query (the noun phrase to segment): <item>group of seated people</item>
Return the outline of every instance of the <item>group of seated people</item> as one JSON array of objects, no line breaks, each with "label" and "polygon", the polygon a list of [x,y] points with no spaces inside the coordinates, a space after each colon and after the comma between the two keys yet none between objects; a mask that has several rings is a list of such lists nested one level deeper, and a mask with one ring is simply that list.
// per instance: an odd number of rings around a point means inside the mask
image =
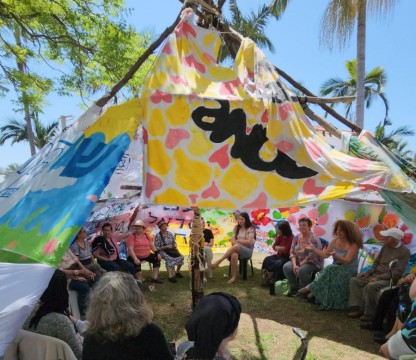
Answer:
[{"label": "group of seated people", "polygon": [[[276,281],[286,279],[290,287],[289,296],[296,296],[319,305],[319,309],[348,309],[348,318],[359,318],[363,323],[360,328],[376,331],[374,340],[383,344],[380,350],[387,358],[398,359],[400,355],[416,355],[416,301],[412,302],[416,295],[416,274],[412,273],[402,278],[411,253],[402,243],[404,234],[400,229],[392,228],[379,232],[383,238],[383,245],[373,264],[367,271],[358,273],[358,259],[359,249],[363,247],[362,235],[355,223],[345,220],[337,220],[333,227],[333,240],[323,249],[320,239],[311,232],[312,221],[306,217],[298,220],[299,234],[294,237],[288,221],[283,221],[278,224],[278,233],[272,247],[275,253],[265,258],[262,267],[262,284],[273,286]],[[323,260],[332,256],[333,263],[323,267]],[[380,290],[390,286],[390,288],[380,295]]]},{"label": "group of seated people", "polygon": [[[111,224],[103,224],[102,235],[94,239],[91,251],[85,230],[80,230],[69,250],[63,258],[60,269],[56,271],[47,289],[42,296],[40,306],[26,322],[24,328],[59,338],[68,343],[77,358],[92,359],[109,359],[122,348],[134,358],[152,358],[149,352],[158,351],[161,359],[172,359],[173,355],[160,329],[152,321],[152,314],[137,283],[142,281],[141,263],[146,260],[153,265],[151,281],[157,284],[163,283],[158,277],[161,259],[165,259],[169,282],[175,282],[184,259],[177,250],[173,235],[167,231],[167,224],[163,220],[158,223],[160,231],[153,242],[146,234],[144,222],[139,220],[134,223],[134,232],[127,236],[128,260],[121,259],[118,243],[112,237]],[[286,278],[290,288],[289,294],[319,305],[320,309],[348,309],[348,318],[359,318],[363,323],[360,328],[376,331],[374,340],[383,343],[380,349],[386,357],[396,359],[401,354],[416,354],[416,343],[413,339],[413,330],[416,326],[416,301],[411,304],[416,294],[416,272],[402,277],[411,252],[402,244],[403,232],[395,228],[379,232],[383,237],[383,245],[371,268],[357,275],[359,249],[363,247],[362,235],[355,223],[345,220],[337,220],[333,226],[333,239],[326,248],[322,248],[321,240],[311,231],[312,221],[305,217],[298,220],[299,234],[294,237],[289,222],[281,221],[277,226],[278,233],[272,247],[275,253],[265,258],[262,268],[263,274],[268,273],[270,283]],[[186,325],[188,340],[177,348],[176,359],[213,359],[200,355],[211,353],[218,359],[227,358],[226,344],[235,334],[241,309],[238,300],[226,293],[214,293],[201,300]],[[254,243],[255,232],[247,213],[241,213],[232,238],[232,246],[222,257],[210,266],[213,270],[225,259],[230,259],[231,271],[230,283],[235,283],[238,258],[251,257]],[[68,292],[67,279],[71,279],[68,288],[77,291],[80,311],[82,318],[86,317],[86,322],[68,316]],[[211,332],[210,324],[220,327],[217,314],[223,309],[225,315],[221,318],[227,331]],[[324,267],[324,259],[332,257],[333,263]],[[82,335],[88,327],[83,346],[77,328]],[[379,298],[379,290],[390,285],[391,289],[385,290]],[[213,241],[212,232],[203,235]],[[119,304],[117,313],[113,311],[115,303]],[[138,311],[141,317],[134,321]],[[199,323],[201,317],[205,317],[203,323]],[[122,324],[112,328],[118,321]],[[229,322],[234,324],[231,332]],[[91,289],[93,294],[88,302]]]},{"label": "group of seated people", "polygon": [[229,360],[230,356],[227,349],[227,343],[235,337],[241,313],[241,304],[234,296],[221,292],[211,293],[200,300],[186,323],[187,340],[179,344],[167,342],[161,328],[153,322],[153,313],[134,277],[127,272],[115,271],[104,274],[97,283],[93,290],[86,314],[86,320],[82,321],[71,316],[68,311],[68,300],[67,277],[62,270],[57,269],[53,275],[47,288],[41,296],[39,305],[32,313],[24,325],[24,329],[40,334],[57,338],[67,343],[78,360],[107,360],[118,359],[123,360],[144,359],[206,359]]}]

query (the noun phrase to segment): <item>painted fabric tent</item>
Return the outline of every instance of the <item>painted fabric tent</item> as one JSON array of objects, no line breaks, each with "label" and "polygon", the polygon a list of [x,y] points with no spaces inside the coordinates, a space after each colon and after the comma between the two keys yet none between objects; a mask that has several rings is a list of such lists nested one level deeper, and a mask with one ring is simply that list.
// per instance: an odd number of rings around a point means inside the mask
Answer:
[{"label": "painted fabric tent", "polygon": [[[239,209],[275,208],[328,200],[368,190],[381,190],[393,195],[397,204],[401,195],[415,196],[415,182],[395,164],[386,164],[376,159],[358,158],[333,150],[313,128],[299,103],[293,100],[290,93],[264,55],[250,39],[243,39],[232,69],[217,65],[216,56],[221,40],[218,31],[200,28],[194,24],[192,9],[184,9],[182,20],[166,42],[140,98],[105,110],[94,106],[71,127],[43,149],[17,172],[0,185],[0,293],[0,356],[12,340],[47,284],[53,270],[79,228],[84,224],[89,213],[125,154],[141,119],[143,123],[144,153],[144,202],[188,207],[197,206],[206,208]],[[410,226],[416,228],[414,219]]]}]

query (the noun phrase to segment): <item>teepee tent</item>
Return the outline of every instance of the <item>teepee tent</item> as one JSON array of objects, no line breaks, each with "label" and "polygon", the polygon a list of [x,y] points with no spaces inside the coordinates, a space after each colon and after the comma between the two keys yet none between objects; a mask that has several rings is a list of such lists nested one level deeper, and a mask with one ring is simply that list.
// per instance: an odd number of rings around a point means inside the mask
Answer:
[{"label": "teepee tent", "polygon": [[[271,208],[333,199],[367,190],[380,190],[395,204],[404,204],[411,207],[415,194],[415,183],[392,159],[386,164],[371,143],[354,142],[355,157],[332,149],[315,130],[304,111],[305,106],[298,101],[283,83],[278,73],[252,41],[234,36],[238,47],[233,68],[225,68],[217,63],[216,56],[221,39],[219,31],[196,26],[194,10],[186,8],[179,19],[148,50],[121,82],[81,117],[73,126],[50,143],[0,186],[0,272],[2,279],[0,286],[0,357],[12,340],[47,284],[53,270],[76,233],[83,224],[130,144],[139,123],[143,122],[144,154],[144,201],[148,203],[230,209],[243,208]],[[140,98],[103,111],[102,107],[116,93],[148,55],[169,35]],[[411,223],[416,228],[415,219]]]}]

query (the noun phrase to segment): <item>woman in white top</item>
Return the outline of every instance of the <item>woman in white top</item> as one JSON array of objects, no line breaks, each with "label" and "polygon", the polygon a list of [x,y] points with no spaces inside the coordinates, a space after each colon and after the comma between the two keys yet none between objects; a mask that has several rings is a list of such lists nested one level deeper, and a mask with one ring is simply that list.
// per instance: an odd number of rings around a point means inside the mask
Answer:
[{"label": "woman in white top", "polygon": [[231,277],[228,281],[229,285],[235,282],[237,278],[238,259],[248,259],[252,257],[253,250],[255,238],[255,230],[247,213],[244,212],[239,215],[238,220],[238,225],[234,228],[232,237],[231,237],[230,241],[232,245],[222,257],[211,265],[212,270],[213,269],[217,268],[222,261],[226,259],[229,259],[231,263]]}]

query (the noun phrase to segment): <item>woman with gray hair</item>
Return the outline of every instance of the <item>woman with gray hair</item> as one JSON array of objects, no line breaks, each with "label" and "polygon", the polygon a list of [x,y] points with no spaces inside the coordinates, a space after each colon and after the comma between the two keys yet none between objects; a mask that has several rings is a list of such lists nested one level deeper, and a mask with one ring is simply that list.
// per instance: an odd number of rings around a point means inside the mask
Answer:
[{"label": "woman with gray hair", "polygon": [[87,312],[87,319],[90,324],[84,340],[83,355],[84,360],[107,360],[117,359],[121,360],[140,359],[173,359],[162,331],[157,325],[152,322],[153,312],[147,304],[141,291],[132,275],[120,272],[110,272],[104,275],[93,291],[89,308]]}]

